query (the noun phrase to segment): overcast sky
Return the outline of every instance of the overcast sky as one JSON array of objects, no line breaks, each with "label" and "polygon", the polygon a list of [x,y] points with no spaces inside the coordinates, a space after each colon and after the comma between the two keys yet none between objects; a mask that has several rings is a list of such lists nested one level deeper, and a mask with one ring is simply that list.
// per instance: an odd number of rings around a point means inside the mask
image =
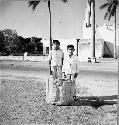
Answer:
[{"label": "overcast sky", "polygon": [[[41,2],[37,7],[35,11],[33,12],[31,8],[28,7],[28,5],[27,1],[22,1],[24,0],[18,1],[10,1],[12,0],[6,1],[5,0],[2,2],[0,2],[0,30],[7,29],[12,29],[17,31],[18,35],[20,35],[24,37],[29,37],[34,36],[42,38],[49,38],[49,16],[47,4],[46,2]],[[64,3],[60,0],[51,0],[52,21],[52,35],[53,39],[64,38],[69,38],[67,39],[74,38],[82,38],[83,25],[84,17],[85,19],[85,14],[86,4],[87,0],[68,0],[68,2],[66,3]],[[108,21],[104,21],[104,16],[105,10],[100,10],[99,7],[107,0],[95,0],[96,2],[96,24],[100,25]],[[117,15],[117,22],[119,22],[119,10],[118,8]],[[110,23],[113,23],[113,19],[112,19]]]}]

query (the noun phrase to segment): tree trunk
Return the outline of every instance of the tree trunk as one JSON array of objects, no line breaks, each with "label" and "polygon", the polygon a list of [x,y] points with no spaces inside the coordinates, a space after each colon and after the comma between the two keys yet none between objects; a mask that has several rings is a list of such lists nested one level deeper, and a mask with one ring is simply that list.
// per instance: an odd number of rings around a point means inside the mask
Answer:
[{"label": "tree trunk", "polygon": [[50,35],[50,46],[49,50],[53,49],[52,48],[52,31],[51,18],[51,9],[50,4],[50,0],[48,0],[48,4],[49,12],[50,19],[49,23]]},{"label": "tree trunk", "polygon": [[116,59],[117,58],[116,53],[116,9],[115,12],[115,17],[114,15],[115,19],[114,22],[115,20],[114,25],[114,58]]},{"label": "tree trunk", "polygon": [[92,48],[91,46],[92,50],[92,58],[95,58],[95,0],[92,0],[91,5],[91,15],[92,15],[91,19],[91,23],[92,35]]}]

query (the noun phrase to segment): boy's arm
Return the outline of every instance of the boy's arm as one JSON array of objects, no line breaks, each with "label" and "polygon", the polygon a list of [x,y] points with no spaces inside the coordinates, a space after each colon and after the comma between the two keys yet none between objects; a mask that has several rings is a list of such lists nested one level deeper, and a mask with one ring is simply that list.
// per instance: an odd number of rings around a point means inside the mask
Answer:
[{"label": "boy's arm", "polygon": [[64,57],[64,53],[62,53],[62,65],[63,67]]},{"label": "boy's arm", "polygon": [[51,63],[52,55],[50,50],[48,58],[50,70],[50,76],[52,74],[51,67]]},{"label": "boy's arm", "polygon": [[48,57],[49,65],[50,67],[51,65],[52,54],[50,50]]},{"label": "boy's arm", "polygon": [[62,77],[64,80],[65,74],[65,70],[63,65],[62,70]]},{"label": "boy's arm", "polygon": [[64,63],[64,53],[62,51],[62,76],[63,80],[65,76],[65,72]]},{"label": "boy's arm", "polygon": [[51,66],[51,60],[49,60],[49,66]]},{"label": "boy's arm", "polygon": [[52,75],[51,66],[51,60],[49,60],[49,65],[50,71],[50,75]]}]

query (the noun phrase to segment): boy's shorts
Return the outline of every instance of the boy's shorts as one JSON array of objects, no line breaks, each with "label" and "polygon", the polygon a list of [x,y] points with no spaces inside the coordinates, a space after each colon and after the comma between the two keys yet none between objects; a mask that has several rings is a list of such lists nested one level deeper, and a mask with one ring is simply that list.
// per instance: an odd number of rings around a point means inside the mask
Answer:
[{"label": "boy's shorts", "polygon": [[54,79],[61,78],[62,78],[62,66],[51,66],[52,75]]}]

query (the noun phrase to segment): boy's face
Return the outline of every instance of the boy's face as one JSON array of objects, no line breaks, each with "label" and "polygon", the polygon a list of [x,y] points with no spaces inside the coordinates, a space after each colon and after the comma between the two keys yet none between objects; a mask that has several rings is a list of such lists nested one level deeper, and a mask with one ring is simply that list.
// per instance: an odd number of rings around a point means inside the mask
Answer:
[{"label": "boy's face", "polygon": [[67,50],[69,55],[73,55],[73,52],[76,51],[72,48],[68,48]]},{"label": "boy's face", "polygon": [[53,49],[58,49],[59,48],[59,44],[55,44],[57,43],[53,44]]}]

